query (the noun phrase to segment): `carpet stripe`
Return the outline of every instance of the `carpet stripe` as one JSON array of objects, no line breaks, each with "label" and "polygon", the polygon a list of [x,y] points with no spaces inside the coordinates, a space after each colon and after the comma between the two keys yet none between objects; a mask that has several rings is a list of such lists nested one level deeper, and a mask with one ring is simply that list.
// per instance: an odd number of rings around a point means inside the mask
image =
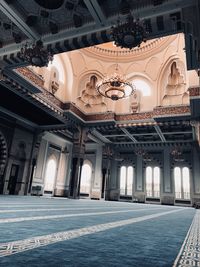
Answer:
[{"label": "carpet stripe", "polygon": [[128,210],[110,211],[98,212],[84,213],[72,214],[56,215],[38,216],[24,217],[10,218],[6,218],[0,219],[0,224],[3,223],[11,223],[27,221],[40,220],[60,219],[61,218],[87,216],[103,215],[112,214],[126,213],[126,212],[150,210],[155,210],[155,208],[150,209],[150,208],[146,209],[138,209],[134,210],[132,209]]},{"label": "carpet stripe", "polygon": [[[77,206],[76,210],[75,208],[58,208],[42,209],[43,208],[39,209],[24,209],[14,210],[16,209],[8,210],[0,210],[0,213],[7,213],[24,212],[33,212],[48,211],[48,212],[51,211],[65,211],[65,210],[67,211],[74,210],[72,211],[77,210],[77,211],[80,210],[84,210],[101,209],[105,209],[112,208],[110,207],[105,207],[101,206],[103,207],[82,207],[78,208]],[[118,208],[119,210],[119,206],[117,207],[111,207],[113,208],[112,209],[114,208]],[[143,210],[141,209],[137,208],[139,209],[137,210]]]},{"label": "carpet stripe", "polygon": [[200,266],[200,211],[198,210],[195,215],[192,223],[184,241],[180,251],[174,263],[173,267],[195,267]]},{"label": "carpet stripe", "polygon": [[74,230],[67,231],[54,233],[52,234],[41,236],[35,236],[37,237],[11,242],[5,243],[1,243],[0,246],[0,257],[10,256],[11,255],[29,250],[59,242],[76,238],[83,236],[92,234],[104,231],[118,227],[140,222],[143,221],[158,218],[158,217],[182,211],[177,209],[171,211],[163,212],[155,214],[147,215],[135,218],[108,223],[101,224],[89,227],[86,227]]}]

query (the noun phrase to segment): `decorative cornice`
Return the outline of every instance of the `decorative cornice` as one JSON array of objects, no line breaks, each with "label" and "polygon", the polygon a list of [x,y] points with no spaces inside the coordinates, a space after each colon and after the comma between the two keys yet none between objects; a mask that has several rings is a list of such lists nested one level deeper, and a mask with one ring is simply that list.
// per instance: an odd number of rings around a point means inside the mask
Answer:
[{"label": "decorative cornice", "polygon": [[144,44],[139,47],[135,48],[131,50],[127,49],[120,49],[116,47],[110,48],[104,48],[103,45],[98,45],[92,46],[88,48],[82,49],[82,52],[89,56],[90,56],[107,61],[111,61],[116,60],[116,55],[120,61],[129,61],[130,63],[130,59],[138,60],[141,58],[146,58],[160,52],[178,37],[175,35],[171,36],[163,37],[151,40]]},{"label": "decorative cornice", "polygon": [[43,88],[44,84],[44,82],[43,78],[31,70],[27,67],[23,67],[19,68],[16,68],[14,71],[21,76],[30,82],[34,85],[40,87],[38,88]]},{"label": "decorative cornice", "polygon": [[67,103],[62,106],[65,110],[73,113],[84,121],[89,123],[90,122],[99,122],[114,121],[120,123],[118,122],[142,121],[146,120],[145,124],[147,125],[152,124],[153,119],[161,117],[170,117],[183,116],[190,115],[190,106],[186,105],[175,106],[165,107],[156,107],[153,111],[134,114],[116,114],[112,112],[110,112],[99,114],[91,114],[89,115],[85,114],[76,107],[71,103]]},{"label": "decorative cornice", "polygon": [[189,91],[189,96],[192,97],[200,96],[200,87],[198,86],[196,87],[191,87],[187,90]]},{"label": "decorative cornice", "polygon": [[[36,86],[40,86],[40,93],[33,93],[12,79],[11,80],[7,74],[6,78],[5,83],[9,84],[17,90],[21,94],[22,94],[30,99],[31,96],[33,102],[39,102],[44,108],[48,110],[50,109],[55,112],[60,116],[67,118],[67,113],[70,113],[76,117],[76,118],[84,123],[94,123],[111,122],[119,124],[122,123],[146,121],[144,122],[147,123],[154,121],[154,119],[162,117],[169,117],[186,116],[191,115],[190,106],[186,105],[159,107],[154,108],[153,111],[139,113],[127,114],[116,114],[112,112],[108,112],[95,114],[87,114],[82,111],[76,106],[72,102],[64,103],[58,99],[43,87],[43,82],[40,77],[36,75],[28,68],[20,68],[14,71],[17,73],[20,73],[21,77],[25,79],[26,81],[30,81],[36,85]],[[189,88],[190,94],[200,95],[200,88],[198,87],[196,88]]]},{"label": "decorative cornice", "polygon": [[[44,97],[45,98],[53,104],[60,108],[62,108],[62,105],[63,103],[51,93],[44,88],[44,82],[43,78],[27,67],[23,67],[19,68],[12,70],[19,75],[24,79],[33,85],[40,89],[40,93],[34,94],[31,96],[39,101],[40,101],[40,97],[42,97],[44,101]],[[42,102],[43,104],[43,101]]]}]

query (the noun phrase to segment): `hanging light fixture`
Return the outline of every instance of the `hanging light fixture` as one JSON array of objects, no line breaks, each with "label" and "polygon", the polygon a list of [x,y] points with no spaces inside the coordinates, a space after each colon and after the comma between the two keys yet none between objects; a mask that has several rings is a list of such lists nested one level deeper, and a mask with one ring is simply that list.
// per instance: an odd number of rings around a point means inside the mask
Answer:
[{"label": "hanging light fixture", "polygon": [[[116,65],[115,72],[109,76],[106,77],[99,82],[96,83],[96,89],[98,92],[98,93],[107,98],[109,98],[114,101],[120,100],[121,99],[126,98],[133,94],[133,93],[136,89],[135,85],[127,81],[126,77],[119,73],[119,69],[118,62]],[[117,58],[118,56],[118,50],[117,52]]]},{"label": "hanging light fixture", "polygon": [[147,162],[151,162],[153,160],[151,156],[150,156],[148,152],[141,148],[139,149],[138,149],[134,151],[137,156],[141,156],[143,159],[143,161]]},{"label": "hanging light fixture", "polygon": [[111,36],[116,46],[118,46],[122,48],[126,48],[131,49],[135,47],[140,47],[141,43],[147,41],[147,37],[148,33],[145,25],[144,22],[134,18],[130,13],[126,18],[126,22],[121,22],[119,18],[117,21],[117,25],[112,27],[111,30]]},{"label": "hanging light fixture", "polygon": [[177,146],[176,146],[172,149],[171,154],[173,156],[173,160],[177,162],[183,162],[184,160],[183,155],[180,148]]},{"label": "hanging light fixture", "polygon": [[134,85],[127,81],[123,76],[116,73],[115,73],[110,76],[106,77],[96,85],[96,88],[99,93],[103,96],[107,98],[109,98],[114,101],[122,99],[128,97],[133,94],[133,93],[136,89]]},{"label": "hanging light fixture", "polygon": [[36,43],[32,44],[26,43],[21,49],[20,54],[20,58],[27,62],[33,66],[41,67],[48,66],[48,63],[53,60],[53,56],[52,52],[44,49],[43,42],[40,40],[39,39]]}]

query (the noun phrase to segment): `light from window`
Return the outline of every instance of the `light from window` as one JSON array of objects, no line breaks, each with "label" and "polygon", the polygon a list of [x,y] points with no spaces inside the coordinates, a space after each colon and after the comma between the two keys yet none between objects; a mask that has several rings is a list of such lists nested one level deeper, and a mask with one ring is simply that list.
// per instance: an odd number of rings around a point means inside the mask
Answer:
[{"label": "light from window", "polygon": [[59,74],[59,81],[63,83],[64,83],[65,79],[65,75],[61,60],[60,60],[58,56],[55,55],[53,60],[52,63],[50,63],[49,62],[48,67],[47,67],[50,72],[51,68],[55,67],[57,70]]},{"label": "light from window", "polygon": [[180,167],[175,167],[174,171],[175,181],[175,197],[179,199],[180,199],[182,194],[181,193],[181,171]]},{"label": "light from window", "polygon": [[158,167],[154,167],[154,195],[155,197],[159,197],[160,195],[160,168]]},{"label": "light from window", "polygon": [[179,168],[181,167],[175,167],[174,170],[174,175],[175,193],[175,198],[178,199],[190,199],[190,181],[189,168],[187,167]]},{"label": "light from window", "polygon": [[184,199],[190,199],[190,185],[189,172],[189,168],[185,167],[182,169],[183,179],[183,191]]},{"label": "light from window", "polygon": [[55,179],[56,173],[56,160],[54,159],[50,159],[47,164],[45,176],[45,180],[44,191],[53,192],[54,188]]},{"label": "light from window", "polygon": [[120,195],[125,195],[126,183],[126,167],[124,166],[122,166],[120,172]]},{"label": "light from window", "polygon": [[130,165],[127,169],[127,195],[132,195],[132,191],[133,177],[133,167],[131,166]]},{"label": "light from window", "polygon": [[146,170],[146,192],[147,196],[151,197],[152,195],[152,169],[151,167],[147,167]]},{"label": "light from window", "polygon": [[159,167],[155,167],[153,168],[149,166],[146,169],[146,196],[149,197],[160,197],[160,169]]},{"label": "light from window", "polygon": [[151,94],[151,89],[149,85],[144,81],[143,80],[135,79],[137,80],[133,80],[133,84],[136,86],[136,90],[140,91],[141,92],[143,96],[150,96]]},{"label": "light from window", "polygon": [[120,170],[120,195],[123,196],[132,196],[133,177],[133,167],[131,166],[125,167],[127,166],[122,166]]},{"label": "light from window", "polygon": [[84,164],[83,165],[81,175],[80,193],[81,194],[88,194],[88,195],[90,194],[91,180],[92,169],[90,165],[86,163]]}]

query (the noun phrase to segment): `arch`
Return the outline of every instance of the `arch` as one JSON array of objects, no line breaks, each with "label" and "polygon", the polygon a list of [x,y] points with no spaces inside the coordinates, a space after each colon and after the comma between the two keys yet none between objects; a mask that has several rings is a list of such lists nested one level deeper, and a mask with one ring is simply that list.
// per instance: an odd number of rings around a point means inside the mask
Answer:
[{"label": "arch", "polygon": [[94,72],[88,72],[83,75],[79,80],[79,87],[78,85],[79,90],[78,95],[76,98],[76,100],[80,108],[87,112],[93,113],[94,112],[105,112],[107,109],[107,107],[103,97],[97,91],[95,87],[97,82],[100,77],[98,73],[96,71]]},{"label": "arch", "polygon": [[133,166],[129,166],[131,165],[127,166],[121,166],[120,171],[120,196],[132,196],[133,192]]},{"label": "arch", "polygon": [[[58,58],[60,57],[55,55],[53,60],[51,64],[50,62],[47,68],[51,73],[53,72],[51,71],[55,72],[56,71],[58,75],[57,79],[59,79],[57,80],[63,83],[65,83],[65,74],[62,62],[60,58]],[[51,75],[51,78],[53,78],[52,74]]]},{"label": "arch", "polygon": [[91,187],[92,168],[92,163],[88,160],[84,160],[81,173],[80,190],[80,195],[84,196],[88,196],[90,195]]},{"label": "arch", "polygon": [[46,167],[44,183],[44,193],[51,194],[53,194],[55,183],[57,168],[57,161],[54,155],[50,156],[47,162]]},{"label": "arch", "polygon": [[160,196],[160,167],[156,166],[155,167],[147,166],[146,169],[146,196],[148,197],[159,198]]},{"label": "arch", "polygon": [[172,56],[168,58],[168,59],[162,68],[159,74],[159,78],[157,86],[158,97],[157,99],[158,105],[173,105],[173,103],[179,104],[183,104],[183,100],[181,94],[182,96],[185,92],[186,88],[187,88],[185,78],[186,80],[185,73],[185,66],[181,59],[179,58],[175,55]]},{"label": "arch", "polygon": [[190,199],[190,172],[188,167],[185,166],[181,167],[177,167],[177,165],[174,169],[174,179],[175,197],[177,199]]}]

